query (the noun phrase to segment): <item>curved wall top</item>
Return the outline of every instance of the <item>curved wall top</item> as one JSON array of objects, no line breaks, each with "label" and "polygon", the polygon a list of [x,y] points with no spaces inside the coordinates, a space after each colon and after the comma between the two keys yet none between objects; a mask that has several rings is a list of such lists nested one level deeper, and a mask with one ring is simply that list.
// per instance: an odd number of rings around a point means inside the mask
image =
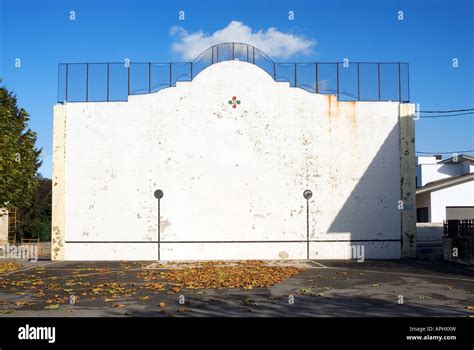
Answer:
[{"label": "curved wall top", "polygon": [[212,46],[204,51],[192,62],[157,63],[145,62],[73,63],[62,63],[58,65],[58,102],[90,102],[127,101],[129,95],[143,94],[156,92],[164,88],[176,86],[176,81],[191,81],[203,70],[216,63],[233,60],[254,64],[269,74],[275,81],[287,82],[293,87],[298,87],[312,93],[337,95],[338,100],[353,101],[390,101],[409,102],[409,63],[395,62],[319,62],[297,63],[276,63],[260,49],[245,43],[230,42]]}]

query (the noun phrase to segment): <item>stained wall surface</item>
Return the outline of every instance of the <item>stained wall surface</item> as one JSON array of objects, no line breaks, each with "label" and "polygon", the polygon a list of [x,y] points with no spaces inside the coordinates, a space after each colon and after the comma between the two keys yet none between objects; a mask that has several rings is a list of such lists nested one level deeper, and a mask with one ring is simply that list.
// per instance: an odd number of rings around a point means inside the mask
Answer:
[{"label": "stained wall surface", "polygon": [[[179,82],[176,86],[150,94],[129,97],[128,102],[96,102],[60,104],[55,106],[55,152],[53,174],[55,181],[56,223],[56,260],[157,260],[159,251],[161,260],[242,259],[304,259],[308,257],[317,259],[350,259],[355,246],[363,247],[366,258],[399,258],[401,253],[400,170],[400,123],[398,102],[338,102],[335,96],[314,94],[275,80],[257,66],[245,62],[227,61],[209,66],[191,82]],[[160,247],[158,247],[158,202],[152,193],[159,188],[165,193],[160,202]],[[302,195],[307,188],[314,194],[308,201]],[[241,102],[234,107],[229,102],[234,95]]]}]

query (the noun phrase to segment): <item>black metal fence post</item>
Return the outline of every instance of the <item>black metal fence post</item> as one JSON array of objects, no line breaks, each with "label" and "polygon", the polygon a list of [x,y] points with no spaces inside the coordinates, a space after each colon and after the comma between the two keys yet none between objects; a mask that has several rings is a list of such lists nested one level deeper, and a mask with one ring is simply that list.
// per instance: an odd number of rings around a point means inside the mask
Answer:
[{"label": "black metal fence post", "polygon": [[193,80],[193,62],[190,62],[190,79]]},{"label": "black metal fence post", "polygon": [[360,101],[360,64],[358,61],[357,66],[357,75],[358,91],[358,101]]},{"label": "black metal fence post", "polygon": [[315,74],[316,80],[315,93],[317,94],[319,90],[318,89],[318,63],[315,63]]},{"label": "black metal fence post", "polygon": [[171,88],[172,84],[172,63],[170,63],[169,66],[170,73],[169,74],[169,85]]},{"label": "black metal fence post", "polygon": [[298,86],[297,81],[297,65],[295,62],[294,67],[294,72],[295,70],[294,79],[294,86],[296,87]]},{"label": "black metal fence post", "polygon": [[58,76],[57,81],[57,101],[60,102],[60,89],[61,85],[60,78],[60,64],[58,64],[58,68],[57,72]]},{"label": "black metal fence post", "polygon": [[273,77],[276,82],[276,63],[273,63]]},{"label": "black metal fence post", "polygon": [[381,98],[381,81],[380,77],[381,79],[380,63],[378,63],[378,99],[380,102]]},{"label": "black metal fence post", "polygon": [[399,98],[399,99],[400,104],[402,100],[401,91],[401,78],[400,63],[398,63],[398,82]]},{"label": "black metal fence post", "polygon": [[66,80],[65,95],[65,99],[66,103],[68,99],[68,82],[69,84],[68,77],[68,68],[69,64],[66,64]]},{"label": "black metal fence post", "polygon": [[408,94],[407,98],[407,102],[410,101],[410,77],[409,68],[409,64],[407,64],[407,96]]},{"label": "black metal fence post", "polygon": [[130,88],[131,72],[131,64],[132,63],[128,62],[128,95],[130,95],[131,88]]},{"label": "black metal fence post", "polygon": [[110,75],[109,69],[110,63],[107,63],[107,103],[109,100],[109,92],[110,86],[108,85],[110,85],[109,81]]},{"label": "black metal fence post", "polygon": [[152,62],[148,63],[148,90],[150,94],[151,92],[151,63]]},{"label": "black metal fence post", "polygon": [[88,73],[89,69],[89,65],[90,64],[86,63],[86,103],[88,100],[88,85],[89,75]]}]

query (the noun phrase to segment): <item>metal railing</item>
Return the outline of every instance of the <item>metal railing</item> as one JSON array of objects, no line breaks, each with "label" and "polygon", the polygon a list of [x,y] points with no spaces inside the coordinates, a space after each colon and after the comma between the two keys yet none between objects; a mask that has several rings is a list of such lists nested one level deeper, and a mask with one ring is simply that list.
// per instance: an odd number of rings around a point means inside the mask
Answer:
[{"label": "metal railing", "polygon": [[444,221],[444,235],[448,237],[474,237],[474,219],[463,219],[461,220],[450,220]]},{"label": "metal railing", "polygon": [[215,63],[232,60],[247,62],[256,65],[268,73],[277,82],[287,82],[293,87],[301,88],[311,93],[336,95],[339,101],[397,101],[405,103],[410,101],[409,80],[409,63],[393,62],[324,62],[302,63],[276,63],[260,50],[251,45],[239,43],[223,43],[209,48],[203,52],[192,62],[158,63],[120,62],[98,63],[62,63],[58,65],[58,102],[90,102],[127,101],[129,95],[153,93],[165,88],[176,86],[177,81],[191,81],[204,69]]}]

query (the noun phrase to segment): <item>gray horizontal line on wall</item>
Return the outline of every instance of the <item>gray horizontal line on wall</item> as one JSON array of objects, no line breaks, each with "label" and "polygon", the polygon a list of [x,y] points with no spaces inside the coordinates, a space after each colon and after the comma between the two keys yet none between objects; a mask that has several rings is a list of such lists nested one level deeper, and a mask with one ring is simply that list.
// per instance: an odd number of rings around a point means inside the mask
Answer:
[{"label": "gray horizontal line on wall", "polygon": [[[238,243],[307,243],[307,240],[266,240],[264,241],[158,241],[95,241],[66,241],[65,244],[90,243],[108,243],[113,244],[134,243],[167,244],[176,244],[180,243],[189,244],[195,244],[204,243],[208,244],[215,243],[221,244]],[[310,244],[312,242],[400,242],[400,239],[388,239],[384,240],[377,239],[373,240],[309,240]]]}]

